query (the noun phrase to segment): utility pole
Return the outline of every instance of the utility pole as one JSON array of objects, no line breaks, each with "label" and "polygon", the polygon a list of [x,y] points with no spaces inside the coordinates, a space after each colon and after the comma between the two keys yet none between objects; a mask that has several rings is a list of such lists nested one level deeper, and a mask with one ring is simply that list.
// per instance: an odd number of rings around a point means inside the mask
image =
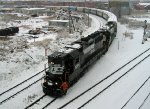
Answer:
[{"label": "utility pole", "polygon": [[68,10],[69,16],[69,33],[71,33],[71,20],[70,22],[71,18],[71,12],[70,7],[70,3],[69,1],[69,6]]},{"label": "utility pole", "polygon": [[[88,9],[88,28],[89,26],[89,13],[90,9]],[[84,2],[84,6],[86,9],[86,0]]]},{"label": "utility pole", "polygon": [[86,0],[84,2],[84,7],[86,7]]},{"label": "utility pole", "polygon": [[147,30],[147,20],[145,20],[144,23],[143,29],[144,27],[143,38],[142,43],[143,45],[145,41],[147,41],[146,28]]},{"label": "utility pole", "polygon": [[69,10],[69,33],[71,33],[71,20],[70,22],[71,18],[71,12],[69,8],[68,12]]},{"label": "utility pole", "polygon": [[146,25],[147,21],[146,19],[144,22],[144,34],[143,32],[144,36],[146,34],[147,24]]},{"label": "utility pole", "polygon": [[90,9],[88,9],[88,28],[89,26],[89,13]]}]

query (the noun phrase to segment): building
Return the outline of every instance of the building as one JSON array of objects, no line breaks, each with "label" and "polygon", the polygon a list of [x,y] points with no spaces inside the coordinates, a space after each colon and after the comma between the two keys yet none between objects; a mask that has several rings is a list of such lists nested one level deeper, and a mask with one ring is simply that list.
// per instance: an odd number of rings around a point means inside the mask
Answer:
[{"label": "building", "polygon": [[129,0],[123,1],[119,0],[121,1],[112,0],[109,0],[109,10],[112,12],[119,18],[123,15],[129,15],[130,14],[130,10],[132,5],[132,2]]},{"label": "building", "polygon": [[135,9],[140,10],[150,10],[150,3],[142,3],[144,2],[140,3],[142,2],[139,3],[135,5]]}]

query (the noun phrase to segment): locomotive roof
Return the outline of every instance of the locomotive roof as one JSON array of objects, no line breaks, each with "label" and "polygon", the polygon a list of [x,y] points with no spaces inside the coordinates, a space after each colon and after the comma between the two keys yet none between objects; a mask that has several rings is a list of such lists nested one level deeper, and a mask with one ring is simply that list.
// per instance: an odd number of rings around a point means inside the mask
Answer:
[{"label": "locomotive roof", "polygon": [[71,43],[73,44],[68,45],[70,44],[66,45],[66,47],[75,49],[79,49],[81,46],[82,45],[75,43]]},{"label": "locomotive roof", "polygon": [[50,58],[64,58],[68,56],[69,55],[74,58],[74,57],[78,56],[79,52],[78,54],[79,51],[77,50],[81,47],[80,44],[72,44],[74,45],[69,45],[59,51],[55,52],[47,57]]},{"label": "locomotive roof", "polygon": [[52,53],[52,54],[47,57],[49,58],[61,58],[66,56],[68,54],[61,52],[56,52]]}]

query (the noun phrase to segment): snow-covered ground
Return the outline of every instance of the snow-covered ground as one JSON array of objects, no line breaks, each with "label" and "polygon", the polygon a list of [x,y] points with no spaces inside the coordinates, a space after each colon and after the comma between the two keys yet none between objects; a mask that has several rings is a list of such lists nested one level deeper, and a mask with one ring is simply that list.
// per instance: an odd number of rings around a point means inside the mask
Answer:
[{"label": "snow-covered ground", "polygon": [[[44,55],[46,54],[50,54],[55,51],[63,47],[67,43],[71,42],[74,40],[78,40],[76,39],[81,37],[74,37],[75,35],[70,36],[72,37],[68,37],[57,39],[57,33],[53,32],[46,32],[49,34],[40,33],[42,34],[34,35],[38,38],[35,39],[29,36],[34,36],[29,34],[28,33],[29,30],[37,28],[42,28],[42,26],[48,26],[48,21],[43,20],[42,18],[46,18],[49,16],[40,16],[38,17],[32,17],[28,19],[22,20],[17,20],[7,23],[7,26],[15,26],[19,27],[19,33],[18,33],[14,36],[10,36],[11,40],[7,41],[5,49],[8,51],[4,52],[6,51],[3,52],[3,41],[0,40],[0,87],[4,88],[0,88],[0,92],[1,92],[9,88],[31,76],[44,69],[44,66],[47,62],[47,56]],[[97,28],[93,29],[96,25],[93,23],[90,31],[89,30],[86,32],[94,32]],[[27,48],[19,47],[24,44],[27,45]],[[22,14],[17,13],[18,17],[23,15]],[[14,50],[13,53],[10,53],[11,49],[15,49]],[[45,48],[47,48],[47,53],[45,53]],[[16,13],[12,13],[15,14],[17,14]],[[17,80],[15,79],[18,78]]]},{"label": "snow-covered ground", "polygon": [[143,21],[143,23],[146,19],[148,24],[149,22],[150,24],[150,17],[146,17],[148,18],[137,18],[139,19],[135,18],[130,18],[130,19],[139,21]]},{"label": "snow-covered ground", "polygon": [[[58,108],[90,87],[107,76],[126,63],[150,47],[150,39],[143,44],[141,44],[143,36],[143,28],[139,28],[135,30],[127,28],[126,25],[122,25],[118,22],[118,31],[117,36],[114,40],[107,53],[102,57],[93,65],[90,68],[87,72],[74,86],[69,89],[67,94],[63,97],[58,99],[53,103],[46,108],[54,109]],[[144,82],[150,75],[150,68],[149,70],[150,62],[150,56],[147,59],[137,66],[126,75],[113,85],[93,100],[82,108],[89,109],[120,109]],[[3,103],[0,108],[5,109],[21,109],[25,107],[43,95],[42,89],[40,81],[34,85],[19,94],[15,97],[10,100]],[[12,86],[24,80],[32,75],[36,74],[38,71],[43,70],[46,60],[44,57],[41,62],[34,61],[38,64],[33,66],[29,66],[29,70],[19,71],[22,72],[10,77],[9,74],[5,77],[3,77],[4,72],[9,72],[9,69],[7,69],[8,63],[1,62],[1,64],[5,64],[5,67],[3,68],[0,67],[0,71],[3,72],[0,77],[1,79],[10,78],[11,80],[5,79],[7,80],[0,83],[0,93]],[[124,73],[137,63],[141,58],[149,54],[150,54],[150,51],[144,54],[140,59],[133,63],[132,63],[124,69],[118,72],[113,76],[96,87],[92,90],[75,101],[67,106],[66,109],[75,109],[79,107],[95,95],[106,87],[122,74]],[[131,100],[124,108],[129,109],[137,109],[141,104],[149,93],[150,91],[150,79],[142,88]],[[103,23],[102,19],[92,15],[92,27],[87,30],[83,35],[86,35],[98,29]],[[33,106],[34,109],[40,109],[52,100],[53,98],[47,96],[38,103]],[[150,109],[150,96],[145,103],[140,109]],[[39,51],[36,46],[34,50],[28,52],[35,52],[32,54],[40,54],[45,52],[43,50]],[[133,38],[126,37],[122,34],[127,31],[133,33]],[[71,41],[71,39],[62,39],[63,42]],[[17,68],[18,64],[16,66],[10,65],[14,68],[13,73]],[[5,98],[0,98],[0,102]],[[55,49],[56,44],[52,45]],[[72,40],[76,40],[73,37]],[[20,53],[20,57],[22,56]],[[39,77],[43,75],[41,74]]]}]

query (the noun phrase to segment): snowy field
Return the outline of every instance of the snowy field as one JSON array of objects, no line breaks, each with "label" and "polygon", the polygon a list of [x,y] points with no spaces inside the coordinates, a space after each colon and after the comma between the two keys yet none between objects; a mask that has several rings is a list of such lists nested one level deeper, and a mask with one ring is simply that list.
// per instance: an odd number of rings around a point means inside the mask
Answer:
[{"label": "snowy field", "polygon": [[[148,80],[138,92],[134,97],[133,94],[137,91],[150,75],[150,68],[149,70],[150,62],[150,57],[149,57],[134,68],[129,71],[133,66],[146,56],[150,54],[150,51],[148,51],[138,58],[123,69],[119,71],[114,75],[109,78],[85,94],[63,108],[66,109],[75,109],[80,107],[90,99],[98,93],[104,89],[123,74],[129,70],[128,74],[124,76],[102,93],[82,107],[84,109],[121,109],[122,107],[126,109],[138,109],[146,97],[150,92],[150,80]],[[66,103],[80,94],[101,80],[109,75],[135,57],[144,51],[150,48],[150,39],[143,44],[141,44],[143,37],[143,28],[139,28],[135,30],[126,27],[126,25],[122,25],[118,22],[118,31],[117,36],[114,40],[107,53],[102,57],[93,65],[90,68],[87,72],[74,86],[69,89],[67,94],[63,97],[55,100],[52,104],[47,107],[47,109],[56,109],[62,106]],[[45,51],[36,46],[33,50],[27,49],[26,53],[32,54],[32,57],[34,57],[33,61],[27,61],[26,64],[21,64],[21,62],[11,65],[9,62],[16,60],[14,56],[9,56],[9,61],[0,62],[0,93],[19,83],[35,74],[40,71],[43,70],[47,60],[44,55]],[[0,105],[0,109],[22,109],[29,105],[33,102],[45,94],[42,93],[41,81],[39,81],[27,89],[21,92],[16,96],[11,98],[7,101],[1,104]],[[92,23],[91,27],[86,30],[83,34],[85,36],[93,32],[105,23],[102,19],[92,15],[89,16],[92,18]],[[38,79],[41,78],[44,72],[29,81],[18,88],[14,90],[10,93],[0,97],[0,102],[2,101],[22,88],[27,86]],[[55,99],[51,97],[47,96],[31,107],[33,109],[40,109],[52,100]],[[142,106],[141,109],[150,109],[150,96]],[[52,39],[53,40],[51,45],[53,49],[58,49],[58,42],[55,41],[55,34]],[[62,40],[63,43],[74,41],[76,38],[67,38]],[[125,37],[124,34],[127,31],[133,33],[133,37]],[[19,53],[19,58],[25,57],[29,60],[31,60],[30,56]],[[122,106],[132,97],[132,99],[127,103],[125,107]],[[20,66],[21,69],[17,70],[18,66]],[[18,59],[24,62],[25,60]]]}]

